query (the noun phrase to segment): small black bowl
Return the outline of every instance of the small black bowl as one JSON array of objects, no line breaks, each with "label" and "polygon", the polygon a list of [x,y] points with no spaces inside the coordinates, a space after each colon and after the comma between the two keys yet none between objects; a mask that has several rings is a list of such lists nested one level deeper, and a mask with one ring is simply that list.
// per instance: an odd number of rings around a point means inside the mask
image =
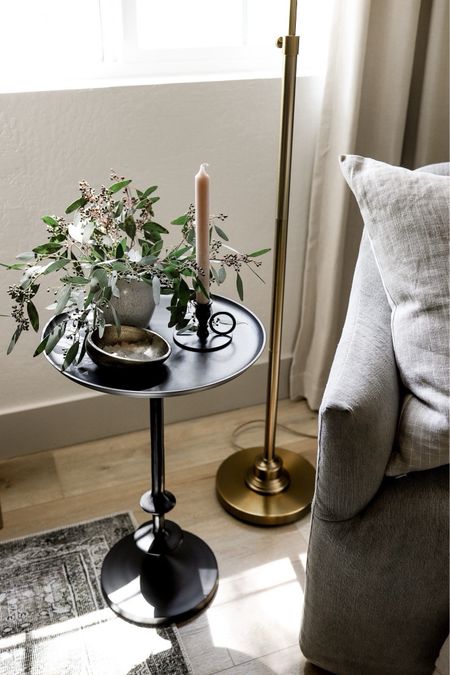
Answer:
[{"label": "small black bowl", "polygon": [[[86,348],[89,355],[93,362],[100,366],[115,367],[140,368],[162,364],[171,355],[171,346],[162,336],[148,329],[132,326],[122,325],[119,335],[115,325],[107,324],[100,338],[98,329],[90,333],[87,339]],[[138,356],[133,357],[132,348],[133,343],[146,350]],[[105,350],[105,347],[112,347],[117,346],[117,353]]]}]

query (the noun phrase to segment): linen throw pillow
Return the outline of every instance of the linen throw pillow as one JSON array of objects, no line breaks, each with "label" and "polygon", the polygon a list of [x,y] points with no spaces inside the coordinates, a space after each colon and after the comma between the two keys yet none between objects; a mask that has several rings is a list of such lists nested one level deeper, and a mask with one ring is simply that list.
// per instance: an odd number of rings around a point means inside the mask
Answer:
[{"label": "linen throw pillow", "polygon": [[341,156],[341,169],[358,202],[391,309],[391,325],[394,351],[401,378],[407,390],[400,415],[396,441],[386,473],[393,476],[413,471],[430,469],[448,463],[449,437],[449,237],[450,178],[429,173],[412,171],[358,156]]}]

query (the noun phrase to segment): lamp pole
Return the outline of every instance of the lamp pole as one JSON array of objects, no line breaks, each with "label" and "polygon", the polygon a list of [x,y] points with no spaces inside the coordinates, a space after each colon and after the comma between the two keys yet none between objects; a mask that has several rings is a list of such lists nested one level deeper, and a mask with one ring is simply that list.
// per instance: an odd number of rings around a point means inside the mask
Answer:
[{"label": "lamp pole", "polygon": [[310,506],[314,491],[315,473],[312,465],[296,453],[276,447],[276,434],[284,300],[291,171],[295,104],[297,57],[299,49],[299,38],[296,34],[297,12],[297,0],[290,0],[289,27],[288,35],[278,38],[277,46],[283,49],[284,61],[282,86],[277,200],[270,337],[264,444],[264,448],[248,448],[237,452],[225,460],[219,468],[216,481],[217,495],[224,508],[241,520],[262,525],[275,525],[293,522]]}]

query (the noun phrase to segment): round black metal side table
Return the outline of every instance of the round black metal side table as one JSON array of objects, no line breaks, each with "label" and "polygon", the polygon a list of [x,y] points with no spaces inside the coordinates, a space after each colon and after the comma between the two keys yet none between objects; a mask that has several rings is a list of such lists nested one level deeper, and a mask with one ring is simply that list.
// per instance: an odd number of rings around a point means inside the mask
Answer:
[{"label": "round black metal side table", "polygon": [[[151,489],[142,495],[140,506],[153,517],[134,532],[117,542],[108,553],[102,566],[101,581],[102,590],[109,605],[117,614],[134,623],[148,625],[163,625],[189,618],[203,609],[213,598],[218,586],[218,566],[213,552],[205,542],[194,534],[184,531],[174,522],[166,519],[166,514],[174,508],[176,501],[174,495],[165,488],[164,453],[164,398],[216,387],[240,375],[256,361],[264,348],[265,334],[262,324],[249,310],[235,302],[219,296],[212,296],[214,311],[231,313],[237,322],[230,345],[217,351],[203,352],[184,349],[174,342],[172,329],[167,326],[169,315],[167,309],[170,298],[163,296],[150,322],[150,328],[163,336],[172,347],[171,356],[164,364],[155,368],[98,368],[86,354],[79,365],[70,367],[63,372],[66,377],[82,385],[104,393],[135,397],[148,398],[150,406]],[[62,372],[63,350],[67,346],[62,339],[56,349],[47,357],[53,366]],[[51,321],[44,331],[52,330]]]}]

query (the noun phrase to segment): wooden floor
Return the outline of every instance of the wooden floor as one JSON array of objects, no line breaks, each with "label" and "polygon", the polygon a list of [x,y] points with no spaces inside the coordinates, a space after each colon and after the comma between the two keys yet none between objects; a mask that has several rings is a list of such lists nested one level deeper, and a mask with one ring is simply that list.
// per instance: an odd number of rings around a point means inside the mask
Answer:
[{"label": "wooden floor", "polygon": [[[294,524],[269,528],[247,525],[231,517],[218,504],[214,490],[215,474],[220,463],[233,452],[231,441],[233,431],[241,424],[263,418],[263,405],[166,426],[166,487],[176,495],[177,505],[170,517],[182,527],[202,537],[214,551],[219,562],[220,584],[216,597],[208,610],[195,619],[180,626],[181,635],[196,675],[228,674],[233,675],[283,674],[288,675],[315,674],[323,672],[306,662],[299,650],[298,639],[302,607],[309,520],[308,516]],[[0,540],[12,538],[123,511],[132,511],[137,522],[149,519],[139,508],[139,498],[149,487],[150,473],[148,432],[144,431],[0,462],[0,495],[5,527],[0,532]],[[316,434],[316,417],[303,402],[282,401],[279,406],[279,423],[308,434]],[[316,454],[316,441],[280,428],[276,439],[279,445],[298,452],[314,463]],[[261,425],[244,431],[236,438],[240,446],[249,447],[262,444],[263,430]]]}]

